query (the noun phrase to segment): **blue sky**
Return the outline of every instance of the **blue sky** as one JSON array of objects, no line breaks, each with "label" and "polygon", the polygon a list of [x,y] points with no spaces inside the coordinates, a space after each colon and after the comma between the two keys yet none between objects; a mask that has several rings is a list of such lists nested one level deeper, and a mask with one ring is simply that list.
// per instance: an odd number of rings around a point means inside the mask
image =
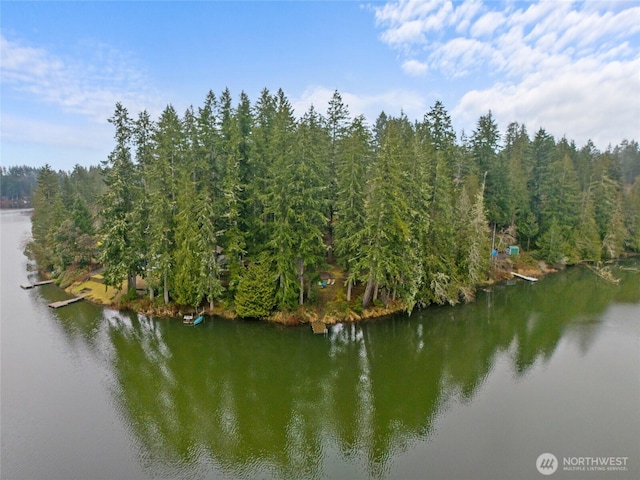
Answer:
[{"label": "blue sky", "polygon": [[357,1],[219,2],[16,2],[3,0],[0,4],[1,165],[27,164],[69,170],[76,164],[97,165],[113,148],[113,131],[107,122],[118,100],[134,115],[146,108],[155,119],[169,102],[181,113],[190,105],[201,106],[209,89],[218,94],[227,86],[236,100],[243,90],[254,103],[262,89],[283,89],[300,117],[311,104],[323,113],[335,88],[340,92],[352,115],[364,114],[372,124],[381,111],[397,116],[402,110],[412,119],[420,119],[440,99],[451,114],[455,130],[471,134],[480,115],[492,111],[503,133],[510,121],[524,123],[532,136],[541,126],[558,138],[565,135],[582,147],[590,138],[601,151],[626,139],[640,140],[640,5],[638,1],[607,2],[534,1],[422,1],[361,2]]}]

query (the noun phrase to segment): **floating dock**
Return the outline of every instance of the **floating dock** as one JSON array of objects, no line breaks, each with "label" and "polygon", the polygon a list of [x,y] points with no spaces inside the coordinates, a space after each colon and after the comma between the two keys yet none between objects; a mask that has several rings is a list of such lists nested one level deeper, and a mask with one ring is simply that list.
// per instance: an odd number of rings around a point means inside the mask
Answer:
[{"label": "floating dock", "polygon": [[45,280],[47,281],[43,281],[25,284],[21,284],[20,287],[23,289],[31,289],[35,287],[48,284],[52,284],[54,280]]},{"label": "floating dock", "polygon": [[81,295],[83,296],[76,297],[69,299],[61,301],[50,303],[48,306],[55,309],[63,307],[79,301],[84,299],[86,295]]},{"label": "floating dock", "polygon": [[526,276],[516,273],[512,272],[512,275],[519,278],[532,282],[537,282],[538,280],[538,279],[534,277],[530,277]]},{"label": "floating dock", "polygon": [[310,323],[314,334],[326,334],[327,332],[327,328],[325,323],[321,321],[315,321]]}]

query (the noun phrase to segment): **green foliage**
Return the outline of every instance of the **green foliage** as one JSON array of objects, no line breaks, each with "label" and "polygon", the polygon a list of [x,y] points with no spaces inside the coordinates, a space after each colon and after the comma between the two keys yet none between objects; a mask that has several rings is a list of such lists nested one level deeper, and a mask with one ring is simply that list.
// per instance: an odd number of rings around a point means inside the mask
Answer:
[{"label": "green foliage", "polygon": [[38,185],[38,169],[32,167],[26,166],[12,166],[10,167],[0,166],[0,190],[2,198],[2,208],[10,207],[11,208],[23,208],[32,206],[32,197]]},{"label": "green foliage", "polygon": [[102,224],[101,230],[102,242],[100,260],[105,266],[103,276],[106,285],[120,287],[126,278],[129,291],[135,290],[135,277],[141,270],[142,264],[140,252],[142,245],[139,226],[141,222],[138,209],[139,189],[139,178],[131,154],[132,123],[125,108],[118,102],[113,117],[108,121],[115,126],[116,145],[105,163],[105,179],[107,189],[100,199]]},{"label": "green foliage", "polygon": [[267,261],[258,261],[250,264],[244,271],[241,276],[235,295],[236,312],[240,317],[257,318],[263,318],[269,315],[273,310],[276,304],[275,291],[275,273]]},{"label": "green foliage", "polygon": [[633,184],[633,185],[625,195],[626,199],[623,203],[625,210],[624,214],[626,227],[629,233],[629,247],[636,252],[640,252],[640,176],[638,176]]},{"label": "green foliage", "polygon": [[564,265],[569,263],[570,254],[570,250],[567,238],[566,232],[557,220],[553,219],[548,229],[537,242],[539,256],[548,263],[552,265]]},{"label": "green foliage", "polygon": [[[453,304],[473,298],[475,289],[489,274],[490,223],[509,233],[549,263],[561,264],[618,257],[626,250],[640,251],[640,152],[634,140],[599,153],[590,141],[581,150],[564,138],[557,141],[541,128],[531,141],[524,125],[509,124],[503,140],[491,112],[481,117],[470,138],[457,138],[449,115],[441,102],[436,102],[420,122],[411,123],[404,114],[394,118],[382,112],[370,129],[362,116],[352,120],[339,92],[335,91],[324,118],[313,107],[297,119],[284,92],[263,90],[254,106],[243,92],[235,108],[228,88],[218,97],[211,91],[200,108],[189,107],[181,118],[170,104],[154,122],[145,110],[133,121],[120,103],[110,121],[114,127],[114,148],[101,169],[76,166],[72,172],[54,172],[47,166],[38,172],[38,186],[34,193],[33,240],[26,249],[41,267],[61,271],[84,268],[98,260],[104,265],[105,284],[134,288],[136,275],[144,275],[152,296],[162,290],[162,300],[191,306],[236,301],[239,315],[265,317],[275,308],[287,309],[312,300],[320,273],[335,262],[346,270],[337,296],[327,304],[352,304],[351,291],[361,281],[366,287],[360,300],[365,306],[396,299],[410,312],[414,305]],[[28,171],[2,169],[2,189],[12,179],[30,176]]]}]

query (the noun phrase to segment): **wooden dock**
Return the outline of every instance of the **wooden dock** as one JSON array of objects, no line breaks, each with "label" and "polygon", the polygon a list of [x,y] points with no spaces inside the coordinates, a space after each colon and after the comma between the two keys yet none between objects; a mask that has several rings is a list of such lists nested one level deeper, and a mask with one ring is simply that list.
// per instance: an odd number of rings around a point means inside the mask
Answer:
[{"label": "wooden dock", "polygon": [[537,282],[538,280],[538,279],[534,277],[530,277],[526,276],[516,273],[512,272],[512,275],[519,278],[532,282]]},{"label": "wooden dock", "polygon": [[35,287],[48,284],[52,284],[54,280],[45,280],[47,281],[43,281],[25,284],[21,284],[20,287],[23,289],[31,289]]},{"label": "wooden dock", "polygon": [[85,295],[81,295],[83,296],[76,297],[69,299],[61,301],[50,303],[48,306],[55,309],[63,307],[79,301],[85,298]]},{"label": "wooden dock", "polygon": [[311,324],[312,330],[314,334],[326,334],[328,330],[325,323],[321,321],[313,321],[315,322],[311,322]]}]

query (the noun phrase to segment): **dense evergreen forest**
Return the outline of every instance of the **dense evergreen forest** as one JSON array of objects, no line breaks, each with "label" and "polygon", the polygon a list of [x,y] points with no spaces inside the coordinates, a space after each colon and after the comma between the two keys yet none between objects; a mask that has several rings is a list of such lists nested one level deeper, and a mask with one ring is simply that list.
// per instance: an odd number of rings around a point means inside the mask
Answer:
[{"label": "dense evergreen forest", "polygon": [[243,92],[235,106],[228,88],[218,96],[210,91],[201,107],[188,109],[181,117],[170,104],[155,121],[145,110],[134,117],[119,103],[110,121],[114,129],[114,149],[101,167],[56,173],[47,166],[40,170],[34,199],[33,240],[27,250],[42,268],[57,272],[100,264],[106,285],[121,286],[127,282],[131,296],[135,296],[136,277],[145,279],[150,302],[197,307],[219,301],[242,317],[265,317],[275,310],[292,310],[315,299],[322,273],[333,267],[344,272],[344,285],[338,285],[345,308],[362,309],[374,303],[395,303],[410,311],[417,306],[468,301],[491,274],[492,242],[498,252],[513,244],[552,265],[602,261],[640,250],[640,147],[631,140],[600,153],[591,142],[580,148],[565,138],[558,140],[541,128],[531,138],[524,124],[512,123],[502,135],[490,111],[479,118],[472,134],[458,138],[444,105],[437,101],[421,121],[412,122],[403,114],[395,118],[382,112],[371,126],[362,116],[353,118],[336,90],[323,117],[312,107],[297,119],[282,89],[274,94],[265,89],[253,105]]},{"label": "dense evergreen forest", "polygon": [[0,208],[27,208],[32,206],[32,195],[37,185],[37,179],[38,169],[26,166],[12,166],[8,168],[0,165]]}]

